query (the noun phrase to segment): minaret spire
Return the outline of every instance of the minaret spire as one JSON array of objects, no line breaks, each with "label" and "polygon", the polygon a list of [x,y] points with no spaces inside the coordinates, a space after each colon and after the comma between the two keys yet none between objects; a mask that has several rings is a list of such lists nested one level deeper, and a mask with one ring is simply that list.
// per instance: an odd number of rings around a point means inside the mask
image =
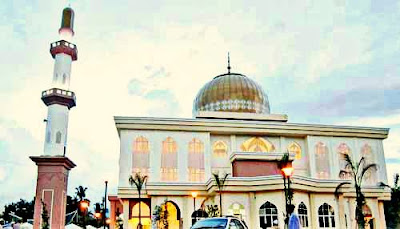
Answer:
[{"label": "minaret spire", "polygon": [[228,65],[227,70],[228,68],[228,72],[229,74],[231,69],[230,62],[230,54],[228,51]]}]

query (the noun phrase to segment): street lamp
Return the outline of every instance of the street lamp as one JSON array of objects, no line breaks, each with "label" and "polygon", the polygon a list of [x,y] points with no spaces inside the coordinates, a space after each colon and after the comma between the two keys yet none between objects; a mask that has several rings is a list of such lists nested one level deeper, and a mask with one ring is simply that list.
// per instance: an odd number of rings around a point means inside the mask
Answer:
[{"label": "street lamp", "polygon": [[83,214],[83,220],[84,228],[86,228],[86,213],[88,208],[90,204],[89,200],[83,200],[81,201],[80,202],[80,209]]},{"label": "street lamp", "polygon": [[107,191],[108,181],[105,181],[105,191],[104,202],[103,217],[103,228],[105,229],[106,227],[106,219],[107,203]]},{"label": "street lamp", "polygon": [[[289,217],[289,207],[292,203],[291,204],[292,199],[292,195],[290,187],[290,182],[291,184],[290,177],[292,176],[294,168],[288,163],[286,166],[281,169],[284,181],[284,188],[285,198],[286,212],[285,225],[289,224],[288,223]],[[287,182],[286,181],[287,179]],[[286,185],[287,184],[287,187]]]},{"label": "street lamp", "polygon": [[193,213],[195,218],[194,219],[193,224],[197,221],[196,210],[196,198],[198,194],[198,192],[195,192],[195,191],[191,193],[191,194],[193,198],[194,203],[193,201],[194,206],[193,204],[194,208],[194,212]]}]

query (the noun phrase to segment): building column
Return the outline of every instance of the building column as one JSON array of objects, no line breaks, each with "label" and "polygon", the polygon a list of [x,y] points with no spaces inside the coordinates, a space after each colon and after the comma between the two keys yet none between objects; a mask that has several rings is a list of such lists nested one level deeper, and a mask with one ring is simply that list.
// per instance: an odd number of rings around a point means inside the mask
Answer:
[{"label": "building column", "polygon": [[340,228],[346,228],[346,222],[345,211],[344,200],[343,195],[340,195],[338,199],[338,210],[339,222]]},{"label": "building column", "polygon": [[348,204],[349,214],[350,228],[356,228],[357,226],[357,224],[355,218],[355,209],[354,202],[355,202],[354,198],[349,198]]},{"label": "building column", "polygon": [[124,221],[123,223],[123,227],[127,229],[132,229],[129,226],[129,199],[123,199],[123,217]]},{"label": "building column", "polygon": [[318,223],[317,212],[318,210],[316,206],[315,205],[314,195],[316,194],[310,193],[309,195],[310,213],[309,228],[317,228]]},{"label": "building column", "polygon": [[249,192],[249,196],[248,201],[249,199],[249,205],[248,203],[249,208],[248,221],[245,223],[248,223],[249,228],[257,228],[256,223],[257,212],[258,212],[256,208],[256,196],[255,192]]},{"label": "building column", "polygon": [[110,196],[108,196],[108,197],[110,204],[110,210],[109,215],[110,215],[109,219],[110,217],[110,222],[109,227],[110,229],[114,229],[116,226],[116,213],[115,215],[116,209],[116,201],[119,201],[117,200],[116,200]]},{"label": "building column", "polygon": [[382,229],[386,229],[386,225],[384,209],[384,205],[383,201],[378,201],[379,218],[380,219],[375,220],[375,222],[379,221],[379,228]]}]

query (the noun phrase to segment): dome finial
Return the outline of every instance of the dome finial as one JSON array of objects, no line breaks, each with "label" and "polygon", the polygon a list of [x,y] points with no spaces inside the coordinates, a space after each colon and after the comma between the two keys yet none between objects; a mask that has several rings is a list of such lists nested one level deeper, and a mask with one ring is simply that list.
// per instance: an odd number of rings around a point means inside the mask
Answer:
[{"label": "dome finial", "polygon": [[230,65],[230,55],[228,51],[228,65],[227,70],[228,68],[228,73],[230,73],[231,66]]}]

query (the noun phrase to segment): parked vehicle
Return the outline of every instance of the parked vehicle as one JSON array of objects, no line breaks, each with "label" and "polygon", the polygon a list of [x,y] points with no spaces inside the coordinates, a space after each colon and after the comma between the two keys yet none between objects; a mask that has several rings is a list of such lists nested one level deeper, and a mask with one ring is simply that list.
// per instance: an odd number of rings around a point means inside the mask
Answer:
[{"label": "parked vehicle", "polygon": [[248,228],[244,222],[239,219],[235,217],[231,217],[227,216],[229,217],[222,217],[208,218],[197,221],[191,228],[192,229],[242,229],[248,229]]}]

